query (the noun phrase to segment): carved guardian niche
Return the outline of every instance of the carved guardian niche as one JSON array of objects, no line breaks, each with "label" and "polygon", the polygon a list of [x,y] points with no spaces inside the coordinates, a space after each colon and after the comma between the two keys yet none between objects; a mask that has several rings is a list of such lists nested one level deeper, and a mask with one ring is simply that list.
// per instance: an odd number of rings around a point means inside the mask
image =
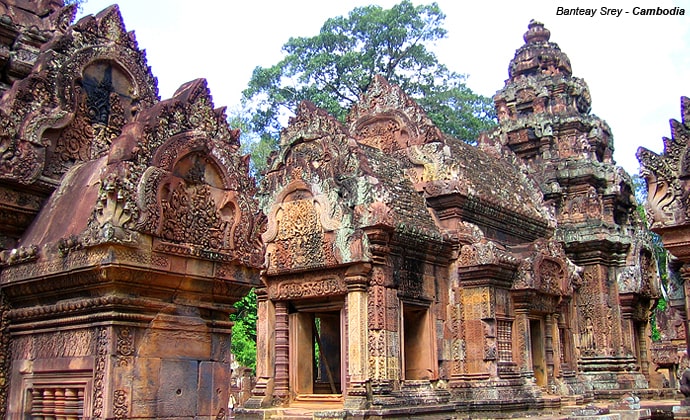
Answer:
[{"label": "carved guardian niche", "polygon": [[115,63],[108,61],[96,61],[85,68],[80,80],[76,81],[74,89],[76,105],[74,117],[66,127],[46,130],[42,139],[48,144],[46,155],[46,166],[42,173],[51,178],[59,178],[76,162],[83,162],[98,158],[108,152],[111,143],[121,132],[123,126],[132,119],[135,100],[132,96],[135,89],[132,77]]},{"label": "carved guardian niche", "polygon": [[590,186],[584,191],[569,193],[562,204],[559,209],[559,217],[561,222],[568,223],[575,223],[584,221],[590,219],[596,219],[601,217],[603,213],[603,204],[599,195],[595,187]]},{"label": "carved guardian niche", "polygon": [[539,256],[535,264],[536,284],[536,288],[544,293],[552,295],[564,295],[567,288],[567,271],[564,263],[558,259],[546,256]]},{"label": "carved guardian niche", "polygon": [[280,195],[276,203],[270,211],[268,229],[263,235],[263,240],[267,245],[266,258],[267,268],[269,272],[304,269],[333,266],[337,264],[342,260],[335,250],[335,230],[339,227],[339,223],[329,217],[330,212],[328,202],[322,197],[315,197],[308,186],[302,182],[296,180],[286,188]]}]

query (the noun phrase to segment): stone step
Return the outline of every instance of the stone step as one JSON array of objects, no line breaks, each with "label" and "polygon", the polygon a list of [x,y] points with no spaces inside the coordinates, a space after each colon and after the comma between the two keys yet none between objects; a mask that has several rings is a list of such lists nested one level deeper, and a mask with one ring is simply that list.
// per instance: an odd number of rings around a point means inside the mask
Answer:
[{"label": "stone step", "polygon": [[284,409],[278,410],[273,414],[270,415],[269,419],[282,420],[311,420],[313,417],[313,411],[309,410],[294,408]]}]

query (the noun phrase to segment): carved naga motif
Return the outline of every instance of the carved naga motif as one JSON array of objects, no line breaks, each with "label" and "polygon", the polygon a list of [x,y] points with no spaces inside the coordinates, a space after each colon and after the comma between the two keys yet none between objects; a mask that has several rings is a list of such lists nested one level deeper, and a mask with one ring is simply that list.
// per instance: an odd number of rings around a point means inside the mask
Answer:
[{"label": "carved naga motif", "polygon": [[104,175],[101,181],[101,185],[94,213],[96,225],[92,224],[92,229],[99,230],[103,238],[107,240],[119,239],[126,241],[124,229],[132,229],[139,215],[139,209],[135,200],[135,185],[131,165],[124,165]]},{"label": "carved naga motif", "polygon": [[682,122],[671,120],[671,139],[664,137],[664,150],[662,154],[657,154],[641,146],[636,153],[642,167],[641,172],[647,183],[648,189],[647,210],[652,228],[660,228],[665,226],[683,224],[690,218],[690,206],[688,200],[688,179],[690,175],[690,149],[688,145],[690,141],[690,99],[682,96],[681,103]]}]

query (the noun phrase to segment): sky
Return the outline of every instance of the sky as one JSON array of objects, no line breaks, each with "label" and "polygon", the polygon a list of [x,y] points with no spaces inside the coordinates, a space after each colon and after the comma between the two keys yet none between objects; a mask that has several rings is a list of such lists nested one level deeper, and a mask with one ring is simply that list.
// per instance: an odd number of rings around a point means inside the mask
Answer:
[{"label": "sky", "polygon": [[[635,153],[639,145],[660,153],[663,148],[662,137],[671,137],[669,119],[680,119],[680,96],[690,96],[690,0],[598,0],[480,1],[436,0],[446,18],[443,26],[449,34],[433,46],[439,60],[451,70],[467,75],[467,85],[475,92],[490,97],[503,87],[508,75],[508,65],[518,48],[524,44],[523,36],[531,19],[540,20],[551,32],[551,41],[557,43],[570,59],[574,76],[584,79],[589,86],[592,99],[592,112],[608,122],[613,132],[616,162],[632,175],[640,172]],[[127,30],[134,31],[140,48],[145,49],[149,66],[158,80],[160,96],[164,99],[171,97],[180,85],[200,77],[207,80],[216,107],[237,108],[255,67],[275,65],[283,56],[282,47],[290,37],[314,37],[328,18],[347,15],[353,8],[374,3],[388,9],[400,0],[286,0],[119,0],[118,5]],[[685,15],[649,16],[633,15],[633,6],[648,7],[683,8]],[[114,0],[87,0],[77,18],[98,12],[113,4]],[[558,6],[566,8],[597,9],[595,16],[558,15]],[[620,16],[602,16],[603,7],[624,9]],[[414,5],[429,4],[431,1],[413,0]]]}]

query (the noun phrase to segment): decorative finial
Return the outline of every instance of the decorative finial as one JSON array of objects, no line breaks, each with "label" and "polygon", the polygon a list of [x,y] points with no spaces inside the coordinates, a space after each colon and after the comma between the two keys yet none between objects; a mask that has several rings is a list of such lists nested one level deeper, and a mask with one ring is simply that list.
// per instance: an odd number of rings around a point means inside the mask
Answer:
[{"label": "decorative finial", "polygon": [[528,31],[524,34],[523,38],[526,43],[548,42],[550,38],[550,31],[544,27],[544,24],[533,19],[532,19],[528,26]]}]

